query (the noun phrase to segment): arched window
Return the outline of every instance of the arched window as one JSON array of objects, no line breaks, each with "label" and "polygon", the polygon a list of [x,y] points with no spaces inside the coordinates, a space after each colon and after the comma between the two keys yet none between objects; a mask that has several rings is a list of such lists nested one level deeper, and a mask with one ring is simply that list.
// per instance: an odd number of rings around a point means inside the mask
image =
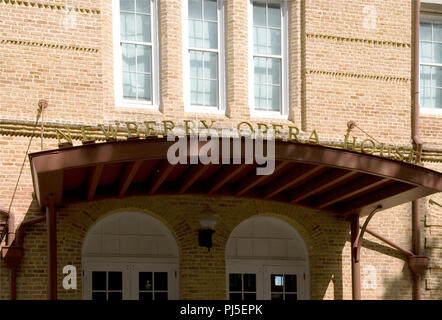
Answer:
[{"label": "arched window", "polygon": [[271,217],[258,216],[246,220],[237,226],[231,234],[226,246],[227,298],[233,300],[297,300],[309,298],[309,286],[308,255],[305,243],[297,231],[289,224],[281,220]]},{"label": "arched window", "polygon": [[102,300],[165,300],[178,298],[178,247],[172,234],[164,224],[156,219],[146,214],[134,212],[122,212],[105,217],[94,225],[88,233],[83,244],[82,254],[83,264],[83,299]]}]

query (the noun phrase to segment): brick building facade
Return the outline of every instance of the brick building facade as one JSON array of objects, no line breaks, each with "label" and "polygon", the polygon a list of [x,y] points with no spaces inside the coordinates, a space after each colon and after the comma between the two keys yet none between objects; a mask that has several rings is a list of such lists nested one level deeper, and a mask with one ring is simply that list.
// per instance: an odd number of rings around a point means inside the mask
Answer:
[{"label": "brick building facade", "polygon": [[[235,128],[239,122],[249,122],[254,129],[261,124],[281,129],[281,139],[287,140],[290,126],[299,128],[301,137],[307,140],[314,129],[322,143],[343,149],[348,120],[354,120],[360,129],[352,131],[358,142],[367,138],[366,133],[387,145],[414,148],[412,137],[415,1],[404,0],[386,1],[333,1],[327,0],[262,2],[268,16],[274,6],[280,10],[281,54],[256,53],[258,58],[277,60],[286,71],[279,74],[280,110],[254,113],[252,91],[260,99],[251,63],[256,45],[251,39],[258,16],[249,0],[217,1],[218,46],[196,50],[183,31],[192,17],[186,15],[194,1],[168,0],[150,1],[151,41],[118,39],[118,26],[124,1],[66,0],[28,1],[0,0],[0,206],[14,212],[16,229],[25,220],[41,217],[41,209],[36,201],[27,153],[58,149],[57,131],[71,133],[75,147],[82,144],[82,127],[101,144],[105,139],[99,124],[116,126],[120,122],[120,140],[127,135],[127,122],[136,123],[141,138],[163,134],[163,121],[172,121],[179,127],[187,120],[213,122],[213,128]],[[160,222],[170,231],[178,249],[176,256],[176,299],[225,299],[229,293],[229,258],[226,252],[230,238],[242,222],[262,216],[276,218],[275,226],[288,224],[301,236],[307,250],[304,273],[306,281],[299,298],[324,299],[352,299],[350,225],[344,218],[290,204],[283,204],[265,200],[176,194],[132,197],[70,204],[58,208],[57,227],[58,298],[63,299],[81,299],[88,296],[83,279],[85,240],[93,225],[117,212],[135,212],[144,213]],[[371,235],[365,234],[361,253],[362,299],[412,299],[413,282],[406,256]],[[431,259],[422,279],[422,298],[427,299],[442,299],[442,193],[435,193],[421,200],[421,233],[422,253]],[[45,299],[47,294],[46,226],[40,223],[27,227],[23,243],[24,255],[17,270],[17,299]],[[151,50],[150,72],[129,72],[152,82],[150,104],[127,103],[126,89],[119,90],[126,66],[116,67],[126,40],[128,45]],[[187,53],[193,51],[217,55],[217,105],[213,108],[191,108],[192,101],[201,97],[187,95],[194,83],[189,78]],[[423,143],[422,166],[442,173],[442,110],[429,92],[436,105],[422,107],[419,123]],[[370,224],[371,229],[407,249],[412,248],[412,204],[408,202],[376,214]],[[217,214],[212,250],[198,246],[199,216],[208,210]],[[422,2],[422,25],[427,20],[434,30],[442,12],[436,1]],[[10,272],[3,258],[0,262],[0,299],[10,299]],[[73,264],[77,270],[77,289],[64,290],[62,267]],[[39,121],[36,125],[37,102],[45,98],[49,105],[44,111],[44,138],[41,146]],[[138,83],[135,87],[136,98],[148,93]],[[202,17],[194,19],[203,23],[211,1],[207,1]],[[265,260],[270,257],[252,253],[250,259]],[[152,121],[153,132],[147,133],[144,121]],[[277,86],[273,83],[267,87],[267,102],[272,103],[268,89]],[[269,19],[266,15],[268,30],[277,29]],[[212,92],[205,90],[201,96],[210,100]],[[267,238],[261,235],[268,242],[279,240],[271,235]],[[290,254],[282,255],[281,261],[290,260]],[[437,50],[437,38],[429,40]],[[198,83],[211,83],[205,78]],[[246,270],[242,274],[254,273]]]}]

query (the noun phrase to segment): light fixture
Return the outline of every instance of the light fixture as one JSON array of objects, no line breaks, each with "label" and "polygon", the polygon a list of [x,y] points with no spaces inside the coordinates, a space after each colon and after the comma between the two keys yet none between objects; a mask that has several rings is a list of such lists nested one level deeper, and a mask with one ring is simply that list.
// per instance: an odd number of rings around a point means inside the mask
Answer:
[{"label": "light fixture", "polygon": [[212,236],[215,231],[215,226],[217,222],[217,217],[215,214],[209,213],[211,214],[205,214],[200,216],[199,218],[199,222],[201,227],[198,231],[198,236],[199,246],[202,247],[207,247],[209,252],[212,246]]}]

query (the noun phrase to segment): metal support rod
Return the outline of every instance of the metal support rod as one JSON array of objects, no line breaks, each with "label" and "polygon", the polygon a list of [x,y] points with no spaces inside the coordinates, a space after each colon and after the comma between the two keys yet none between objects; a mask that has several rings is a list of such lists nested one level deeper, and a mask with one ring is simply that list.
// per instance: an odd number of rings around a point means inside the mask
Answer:
[{"label": "metal support rod", "polygon": [[351,229],[351,248],[352,270],[352,296],[353,300],[361,300],[361,282],[360,267],[360,263],[357,259],[357,247],[356,242],[358,238],[360,226],[359,225],[359,214],[354,214],[349,217]]},{"label": "metal support rod", "polygon": [[378,206],[372,211],[366,219],[361,229],[356,238],[355,243],[356,257],[356,261],[359,262],[360,260],[360,254],[362,243],[363,236],[368,225],[371,220],[376,212],[382,208],[382,206]]},{"label": "metal support rod", "polygon": [[382,236],[368,228],[366,228],[365,231],[378,239],[386,243],[400,251],[405,255],[408,256],[413,256],[414,254],[410,251],[391,241]]},{"label": "metal support rod", "polygon": [[47,242],[48,278],[48,300],[57,300],[57,246],[56,223],[56,213],[53,195],[49,195],[49,203],[47,207],[46,213],[47,233]]}]

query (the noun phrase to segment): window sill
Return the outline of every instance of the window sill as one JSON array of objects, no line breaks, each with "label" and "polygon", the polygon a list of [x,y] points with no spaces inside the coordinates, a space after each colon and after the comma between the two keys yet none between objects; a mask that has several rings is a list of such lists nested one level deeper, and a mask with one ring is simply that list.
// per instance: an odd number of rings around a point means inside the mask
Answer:
[{"label": "window sill", "polygon": [[190,113],[200,113],[207,114],[224,115],[226,114],[225,110],[217,108],[212,107],[208,107],[189,105],[191,106],[185,106],[185,110],[183,111]]},{"label": "window sill", "polygon": [[442,108],[427,108],[421,107],[420,109],[420,113],[423,115],[438,116],[442,116]]},{"label": "window sill", "polygon": [[271,111],[260,111],[252,110],[251,113],[251,117],[254,118],[267,118],[284,120],[288,120],[288,115],[282,114],[281,112]]},{"label": "window sill", "polygon": [[159,106],[155,104],[153,104],[146,102],[136,101],[124,100],[120,100],[115,102],[115,108],[130,108],[137,109],[152,110],[159,111]]}]

